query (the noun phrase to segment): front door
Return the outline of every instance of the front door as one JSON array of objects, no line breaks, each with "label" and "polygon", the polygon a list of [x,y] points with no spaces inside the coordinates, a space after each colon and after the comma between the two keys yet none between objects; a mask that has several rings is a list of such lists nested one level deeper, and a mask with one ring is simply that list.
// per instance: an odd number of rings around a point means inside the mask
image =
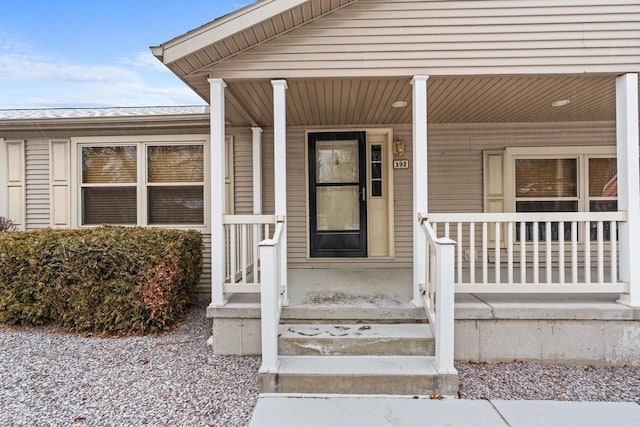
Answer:
[{"label": "front door", "polygon": [[309,167],[310,257],[367,257],[367,194],[365,186],[366,180],[366,132],[328,132],[324,133],[308,133]]}]

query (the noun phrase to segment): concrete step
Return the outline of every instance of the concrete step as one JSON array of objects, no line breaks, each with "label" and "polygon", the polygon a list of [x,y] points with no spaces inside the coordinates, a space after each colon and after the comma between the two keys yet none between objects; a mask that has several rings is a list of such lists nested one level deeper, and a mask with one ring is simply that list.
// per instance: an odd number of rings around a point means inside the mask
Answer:
[{"label": "concrete step", "polygon": [[399,306],[379,307],[365,307],[357,305],[294,305],[282,308],[281,323],[294,323],[305,322],[309,323],[326,322],[352,322],[356,323],[365,321],[369,322],[386,323],[400,323],[412,321],[424,321],[426,315],[423,307],[416,307],[408,303]]},{"label": "concrete step", "polygon": [[278,373],[260,373],[261,393],[309,393],[332,394],[386,394],[423,396],[438,395],[449,396],[458,394],[458,374],[438,374],[433,366],[434,357],[429,356],[281,356]]},{"label": "concrete step", "polygon": [[433,356],[435,351],[435,343],[428,324],[407,323],[401,324],[385,324],[369,323],[355,324],[318,323],[314,324],[283,324],[279,326],[279,355],[320,355],[343,356],[360,355]]}]

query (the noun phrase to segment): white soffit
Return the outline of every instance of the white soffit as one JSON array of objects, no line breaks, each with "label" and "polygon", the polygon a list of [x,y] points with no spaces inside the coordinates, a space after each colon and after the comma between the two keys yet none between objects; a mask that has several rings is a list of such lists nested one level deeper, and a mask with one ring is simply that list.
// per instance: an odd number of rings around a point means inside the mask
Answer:
[{"label": "white soffit", "polygon": [[290,9],[305,3],[310,0],[262,0],[217,19],[205,25],[156,47],[151,48],[154,55],[160,59],[164,64],[168,64],[233,35],[246,29],[285,12]]}]

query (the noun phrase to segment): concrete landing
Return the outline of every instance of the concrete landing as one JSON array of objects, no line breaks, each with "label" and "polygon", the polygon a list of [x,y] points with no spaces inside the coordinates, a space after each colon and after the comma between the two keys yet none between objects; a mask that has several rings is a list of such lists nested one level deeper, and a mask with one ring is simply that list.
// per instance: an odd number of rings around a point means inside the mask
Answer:
[{"label": "concrete landing", "polygon": [[250,427],[278,426],[283,427],[304,426],[311,427],[315,426],[348,427],[359,426],[376,427],[380,426],[463,427],[475,426],[480,427],[571,427],[640,426],[640,406],[634,403],[626,402],[607,403],[597,402],[517,401],[445,400],[416,399],[382,396],[319,396],[313,397],[261,395],[250,423]]}]

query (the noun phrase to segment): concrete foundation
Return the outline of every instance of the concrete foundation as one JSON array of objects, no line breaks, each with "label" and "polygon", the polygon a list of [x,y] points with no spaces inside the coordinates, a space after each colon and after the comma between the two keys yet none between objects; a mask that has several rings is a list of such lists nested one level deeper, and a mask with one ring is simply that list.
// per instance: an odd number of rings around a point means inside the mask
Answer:
[{"label": "concrete foundation", "polygon": [[[539,295],[523,294],[456,294],[455,359],[465,361],[492,362],[522,360],[556,363],[621,366],[626,365],[640,366],[640,309],[627,307],[616,302],[620,295],[614,294],[589,295],[567,294]],[[318,279],[327,273],[307,270],[299,276],[307,277],[309,285],[300,282],[290,286],[291,305],[283,311],[282,318],[284,323],[351,323],[367,321],[396,323],[423,322],[426,318],[423,311],[410,304],[410,285],[391,285],[389,276],[382,286],[372,278],[366,277],[351,281],[348,286],[338,284],[340,292]],[[260,311],[257,296],[239,295],[223,308],[208,308],[207,315],[213,319],[214,353],[236,355],[260,354]],[[371,270],[361,274],[380,275],[380,271]]]},{"label": "concrete foundation", "polygon": [[[488,362],[527,360],[548,363],[563,363],[585,365],[640,366],[640,321],[598,320],[523,320],[511,319],[473,320],[457,319],[455,327],[455,359],[465,361]],[[215,354],[234,355],[253,355],[260,354],[261,348],[259,319],[240,319],[218,318],[213,321],[214,350]]]}]

